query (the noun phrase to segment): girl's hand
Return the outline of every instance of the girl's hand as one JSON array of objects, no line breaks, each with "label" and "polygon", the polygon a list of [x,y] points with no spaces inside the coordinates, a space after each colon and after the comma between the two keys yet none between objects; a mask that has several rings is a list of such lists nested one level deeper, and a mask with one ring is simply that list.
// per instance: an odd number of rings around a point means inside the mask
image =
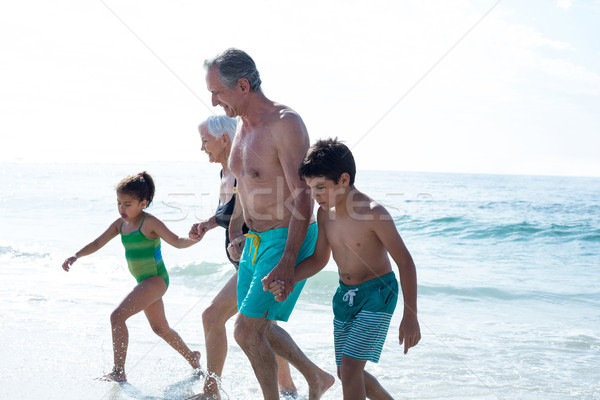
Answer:
[{"label": "girl's hand", "polygon": [[209,221],[202,221],[204,222],[197,223],[192,226],[188,235],[190,239],[197,241],[200,241],[208,230],[210,229],[209,226],[210,225]]},{"label": "girl's hand", "polygon": [[68,258],[63,262],[62,268],[66,271],[68,272],[70,270],[70,266],[77,260],[77,256],[73,256]]}]

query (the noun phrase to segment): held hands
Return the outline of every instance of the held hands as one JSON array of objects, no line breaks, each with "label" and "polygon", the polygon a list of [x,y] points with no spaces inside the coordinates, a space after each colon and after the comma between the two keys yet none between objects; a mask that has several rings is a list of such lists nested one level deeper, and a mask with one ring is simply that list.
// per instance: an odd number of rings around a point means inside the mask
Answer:
[{"label": "held hands", "polygon": [[404,315],[400,325],[399,332],[399,343],[401,346],[404,342],[404,354],[407,354],[409,348],[416,346],[420,342],[421,336],[419,324],[415,315]]},{"label": "held hands", "polygon": [[274,294],[277,301],[285,301],[294,288],[294,263],[288,263],[282,258],[278,264],[273,269],[270,273],[261,280],[263,284],[263,291],[271,291],[272,284],[280,285],[279,292]]},{"label": "held hands", "polygon": [[[283,293],[284,289],[284,285],[283,281],[277,280],[279,281],[271,281],[269,284],[268,290],[274,295],[275,299],[275,300],[280,302],[285,300]],[[264,285],[264,279],[263,281],[263,287]]]},{"label": "held hands", "polygon": [[204,222],[197,223],[192,226],[189,233],[189,238],[196,241],[200,241],[208,230],[209,230],[209,222],[207,221],[202,221]]},{"label": "held hands", "polygon": [[66,272],[69,272],[71,265],[77,260],[77,256],[72,256],[68,258],[63,262],[62,267]]}]

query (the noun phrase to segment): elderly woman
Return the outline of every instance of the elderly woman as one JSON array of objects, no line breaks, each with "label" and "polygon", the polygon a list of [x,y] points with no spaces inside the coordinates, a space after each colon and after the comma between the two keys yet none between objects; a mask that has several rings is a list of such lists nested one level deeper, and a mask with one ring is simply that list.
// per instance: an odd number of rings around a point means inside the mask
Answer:
[{"label": "elderly woman", "polygon": [[[220,398],[218,384],[224,365],[227,353],[227,340],[225,324],[237,311],[237,300],[236,291],[238,262],[232,259],[227,249],[230,240],[228,230],[229,222],[236,212],[241,213],[241,209],[235,207],[236,201],[236,181],[228,166],[228,160],[237,124],[237,120],[223,115],[210,117],[199,125],[199,129],[202,145],[201,150],[207,154],[211,163],[218,163],[222,165],[219,204],[214,215],[207,220],[193,225],[189,234],[191,238],[200,240],[207,231],[219,226],[225,228],[225,252],[236,269],[235,273],[216,296],[202,315],[206,347],[206,355],[208,375],[204,385],[204,392],[191,398]],[[289,365],[285,360],[278,358],[278,381],[281,392],[290,395],[296,394],[296,388],[290,374]],[[244,234],[248,230],[244,224]]]}]

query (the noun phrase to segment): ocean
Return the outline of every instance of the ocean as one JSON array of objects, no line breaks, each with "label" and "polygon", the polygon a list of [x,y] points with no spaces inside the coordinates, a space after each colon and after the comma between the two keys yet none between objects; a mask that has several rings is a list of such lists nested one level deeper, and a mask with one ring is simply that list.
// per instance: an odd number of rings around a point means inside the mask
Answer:
[{"label": "ocean", "polygon": [[[419,318],[423,339],[405,355],[398,341],[401,301],[394,315],[380,362],[366,367],[396,399],[557,399],[600,399],[600,178],[595,178],[358,171],[355,186],[387,206],[417,266]],[[204,161],[196,163],[169,162],[138,164],[60,164],[0,163],[0,339],[0,399],[183,399],[201,390],[202,384],[182,358],[152,332],[143,314],[129,319],[130,342],[126,369],[129,382],[122,384],[94,381],[113,367],[109,314],[136,283],[128,271],[118,237],[93,255],[78,260],[67,274],[61,268],[62,261],[99,235],[117,217],[115,187],[120,178],[146,169],[154,176],[158,191],[149,211],[164,221],[172,231],[185,236],[193,223],[211,216],[217,204],[219,168]],[[178,251],[163,242],[163,256],[172,281],[164,299],[167,319],[191,348],[206,354],[200,314],[233,272],[223,250],[224,230],[214,229],[196,246]],[[335,375],[330,301],[338,283],[334,261],[308,281],[290,321],[282,325],[315,363]],[[248,361],[232,337],[233,320],[228,321],[229,352],[223,376],[223,398],[233,400],[262,399],[261,392]],[[339,379],[322,399],[338,400],[343,398]],[[302,400],[309,392],[299,372],[292,371]]]}]

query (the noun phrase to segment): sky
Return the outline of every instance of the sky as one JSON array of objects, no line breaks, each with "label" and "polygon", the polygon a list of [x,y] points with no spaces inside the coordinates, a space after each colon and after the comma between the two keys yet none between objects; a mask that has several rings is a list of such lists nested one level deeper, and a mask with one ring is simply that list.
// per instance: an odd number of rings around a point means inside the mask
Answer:
[{"label": "sky", "polygon": [[600,176],[600,0],[432,0],[230,1],[226,2],[170,1],[136,1],[26,0],[0,4],[0,128],[3,137],[0,162],[102,162],[187,161],[208,162],[200,147],[197,125],[211,114],[223,114],[222,108],[212,108],[205,81],[204,60],[230,47],[242,48],[253,57],[261,74],[265,96],[294,108],[306,123],[312,143],[318,138],[339,137],[353,150],[358,169],[412,171],[585,176]]}]

